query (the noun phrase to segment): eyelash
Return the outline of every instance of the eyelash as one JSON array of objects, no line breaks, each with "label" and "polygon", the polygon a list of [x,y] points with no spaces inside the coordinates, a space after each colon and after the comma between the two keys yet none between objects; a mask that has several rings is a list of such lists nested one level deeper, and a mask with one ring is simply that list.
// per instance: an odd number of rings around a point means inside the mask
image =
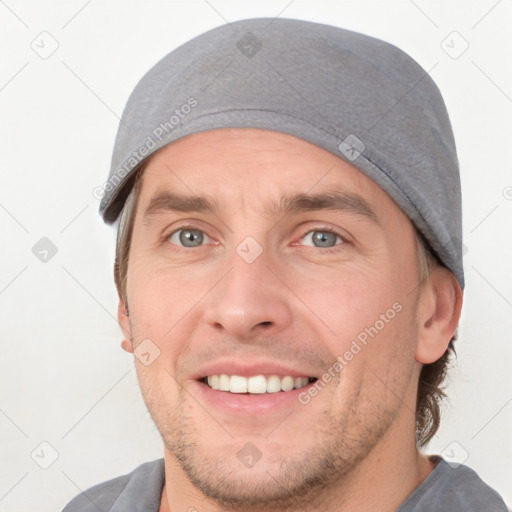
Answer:
[{"label": "eyelash", "polygon": [[[303,246],[309,249],[321,249],[322,253],[332,254],[336,253],[340,251],[342,246],[348,243],[347,238],[343,234],[332,228],[325,226],[319,226],[314,228],[310,228],[302,232],[298,239],[298,240],[302,240],[305,236],[313,232],[319,232],[326,233],[334,235],[341,240],[341,243],[331,247],[327,247]],[[295,245],[295,241],[294,243],[291,245]]]},{"label": "eyelash", "polygon": [[[341,246],[349,243],[346,237],[341,233],[329,227],[320,226],[313,228],[309,228],[301,233],[297,240],[302,240],[307,235],[315,231],[334,235],[342,241],[338,244],[332,247],[326,247],[302,246],[312,249],[321,249],[323,253],[327,253],[331,254],[339,251]],[[167,234],[162,237],[162,243],[166,243],[171,246],[172,250],[176,251],[180,251],[202,247],[205,245],[190,248],[178,246],[170,242],[169,239],[175,234],[185,230],[194,230],[202,232],[207,237],[211,239],[204,230],[193,226],[184,226]],[[295,241],[292,245],[298,245]]]}]

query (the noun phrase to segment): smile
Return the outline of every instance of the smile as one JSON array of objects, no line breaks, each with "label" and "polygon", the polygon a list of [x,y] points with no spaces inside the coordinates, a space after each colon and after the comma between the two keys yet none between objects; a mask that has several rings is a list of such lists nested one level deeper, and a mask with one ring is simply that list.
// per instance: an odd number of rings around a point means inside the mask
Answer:
[{"label": "smile", "polygon": [[269,376],[259,375],[248,377],[237,375],[220,374],[207,376],[200,380],[212,389],[218,391],[222,391],[237,394],[262,394],[282,392],[286,392],[304,387],[318,379],[306,376],[300,377],[271,375]]}]

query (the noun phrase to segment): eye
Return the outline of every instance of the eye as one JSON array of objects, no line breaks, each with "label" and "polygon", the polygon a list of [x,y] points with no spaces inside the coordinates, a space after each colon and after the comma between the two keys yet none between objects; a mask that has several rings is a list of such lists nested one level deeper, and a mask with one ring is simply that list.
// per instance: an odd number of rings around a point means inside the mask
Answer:
[{"label": "eye", "polygon": [[208,236],[202,231],[197,229],[188,228],[184,228],[176,231],[170,234],[167,238],[167,240],[176,245],[188,248],[198,247],[202,245],[206,242],[210,240]]},{"label": "eye", "polygon": [[322,248],[328,248],[336,246],[340,243],[344,243],[344,239],[340,235],[333,231],[327,230],[314,230],[307,232],[302,238],[304,246],[305,245]]}]

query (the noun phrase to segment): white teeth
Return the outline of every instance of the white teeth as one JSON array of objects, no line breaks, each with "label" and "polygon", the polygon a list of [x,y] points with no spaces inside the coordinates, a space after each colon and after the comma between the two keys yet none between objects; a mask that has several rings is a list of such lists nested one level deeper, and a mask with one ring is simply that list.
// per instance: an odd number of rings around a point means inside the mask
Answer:
[{"label": "white teeth", "polygon": [[230,380],[229,376],[225,374],[221,374],[219,377],[219,385],[218,390],[223,391],[229,391],[230,389]]},{"label": "white teeth", "polygon": [[253,376],[248,378],[236,375],[219,374],[221,375],[212,375],[207,377],[208,384],[212,389],[222,391],[228,391],[232,393],[249,393],[254,394],[275,393],[281,391],[290,391],[294,389],[298,389],[307,385],[309,381],[308,377],[295,377],[288,376],[280,377],[276,375],[272,375],[268,377],[261,375]]},{"label": "white teeth", "polygon": [[249,393],[253,393],[260,394],[266,393],[266,380],[264,376],[260,375],[251,377],[247,380],[247,389]]},{"label": "white teeth", "polygon": [[247,378],[236,375],[232,375],[230,378],[230,392],[233,393],[246,393],[247,391],[248,383]]},{"label": "white teeth", "polygon": [[219,388],[219,376],[217,375],[213,375],[208,377],[208,383],[211,388],[215,390],[218,390]]},{"label": "white teeth", "polygon": [[273,393],[281,391],[281,378],[275,375],[273,375],[267,378],[267,387],[266,391],[269,393]]},{"label": "white teeth", "polygon": [[289,376],[286,376],[282,378],[281,383],[281,390],[284,391],[291,391],[294,387],[294,378]]}]

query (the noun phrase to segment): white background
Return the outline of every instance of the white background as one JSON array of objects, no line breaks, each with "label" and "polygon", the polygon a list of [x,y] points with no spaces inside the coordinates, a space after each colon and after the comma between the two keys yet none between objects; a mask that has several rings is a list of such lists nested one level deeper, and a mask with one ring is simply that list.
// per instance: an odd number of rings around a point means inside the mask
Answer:
[{"label": "white background", "polygon": [[[115,230],[102,224],[92,189],[106,181],[119,116],[133,87],[150,66],[180,44],[206,30],[230,21],[259,16],[300,18],[353,29],[392,42],[429,70],[442,91],[453,123],[462,171],[466,288],[457,363],[452,372],[442,427],[427,451],[466,461],[512,505],[512,392],[511,388],[512,262],[512,170],[511,161],[512,79],[511,52],[512,0],[451,1],[399,0],[231,2],[224,0],[153,1],[71,0],[57,2],[6,0],[0,2],[0,102],[1,106],[0,271],[0,443],[0,511],[58,511],[77,493],[98,482],[132,470],[139,463],[162,456],[161,440],[141,401],[130,356],[119,349],[121,335],[115,319],[117,298],[112,276]],[[31,249],[42,237],[48,237],[59,251],[45,263],[36,258]],[[53,45],[59,48],[46,59],[39,57]]]}]

